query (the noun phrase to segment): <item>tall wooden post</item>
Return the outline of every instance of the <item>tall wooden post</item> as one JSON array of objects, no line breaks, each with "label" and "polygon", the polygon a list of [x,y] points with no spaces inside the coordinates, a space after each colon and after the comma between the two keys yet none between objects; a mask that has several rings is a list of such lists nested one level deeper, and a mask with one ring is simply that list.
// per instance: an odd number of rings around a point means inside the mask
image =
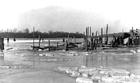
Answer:
[{"label": "tall wooden post", "polygon": [[92,49],[92,41],[93,39],[91,33],[91,26],[89,27],[90,29],[89,33],[90,31],[89,35],[90,33],[89,37],[90,35],[90,49]]},{"label": "tall wooden post", "polygon": [[87,38],[89,35],[89,27],[87,27]]},{"label": "tall wooden post", "polygon": [[92,36],[91,33],[91,25],[90,28],[90,38]]},{"label": "tall wooden post", "polygon": [[93,36],[91,36],[91,40],[90,45],[91,50],[93,50]]},{"label": "tall wooden post", "polygon": [[86,46],[86,51],[88,51],[88,27],[86,27],[86,36],[85,40]]},{"label": "tall wooden post", "polygon": [[98,31],[96,31],[96,38],[95,38],[97,42],[95,43],[98,43]]},{"label": "tall wooden post", "polygon": [[103,44],[103,28],[101,28],[101,44]]},{"label": "tall wooden post", "polygon": [[98,31],[96,31],[94,42],[94,48],[96,51],[98,44]]},{"label": "tall wooden post", "polygon": [[133,34],[132,38],[134,35],[134,30],[132,26],[132,36]]},{"label": "tall wooden post", "polygon": [[88,28],[86,26],[86,38],[87,36],[87,32],[88,34],[87,30]]},{"label": "tall wooden post", "polygon": [[134,37],[135,33],[134,35],[134,30],[132,26],[132,45],[134,45]]},{"label": "tall wooden post", "polygon": [[106,46],[108,43],[108,25],[107,23],[106,32]]}]

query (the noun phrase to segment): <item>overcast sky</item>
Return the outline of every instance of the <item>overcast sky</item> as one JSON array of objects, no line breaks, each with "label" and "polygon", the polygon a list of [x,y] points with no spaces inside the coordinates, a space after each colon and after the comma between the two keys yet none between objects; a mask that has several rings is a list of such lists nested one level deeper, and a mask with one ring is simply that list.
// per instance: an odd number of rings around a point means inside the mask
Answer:
[{"label": "overcast sky", "polygon": [[78,10],[87,12],[91,12],[104,17],[105,18],[111,21],[119,20],[123,25],[125,28],[125,30],[127,30],[131,28],[133,25],[135,28],[139,28],[140,26],[140,9],[139,11],[140,5],[140,1],[138,0],[0,0],[0,28],[2,29],[11,28],[15,27],[20,26],[18,23],[19,16],[23,13],[24,13],[31,10],[36,9],[43,8],[51,6],[58,6],[66,8]]}]

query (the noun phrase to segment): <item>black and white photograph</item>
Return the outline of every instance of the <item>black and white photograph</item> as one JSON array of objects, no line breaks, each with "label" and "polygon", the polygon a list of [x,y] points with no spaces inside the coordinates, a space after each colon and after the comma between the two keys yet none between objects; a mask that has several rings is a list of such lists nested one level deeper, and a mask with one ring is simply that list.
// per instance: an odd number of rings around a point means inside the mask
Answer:
[{"label": "black and white photograph", "polygon": [[140,83],[140,0],[0,0],[0,83]]}]

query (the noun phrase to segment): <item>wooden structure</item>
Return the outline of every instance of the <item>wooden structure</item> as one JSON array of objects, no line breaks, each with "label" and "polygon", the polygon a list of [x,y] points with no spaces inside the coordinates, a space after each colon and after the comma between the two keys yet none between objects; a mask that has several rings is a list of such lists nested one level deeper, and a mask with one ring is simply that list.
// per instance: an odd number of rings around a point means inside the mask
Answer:
[{"label": "wooden structure", "polygon": [[[93,34],[91,26],[86,27],[84,39],[84,41],[78,42],[75,37],[73,37],[74,41],[72,42],[69,34],[67,38],[63,38],[62,40],[64,41],[60,42],[56,42],[56,46],[52,46],[51,44],[51,40],[48,40],[48,46],[45,46],[41,47],[40,43],[41,43],[40,41],[41,37],[39,37],[39,44],[38,46],[34,46],[34,32],[33,35],[33,44],[32,48],[35,49],[40,49],[45,50],[43,49],[48,49],[48,51],[55,50],[65,50],[65,51],[78,49],[87,51],[91,50],[95,50],[98,48],[96,47],[104,48],[121,47],[125,46],[129,46],[140,45],[140,31],[139,33],[132,28],[133,29],[129,31],[131,32],[127,32],[115,33],[109,34],[109,28],[108,23],[106,27],[105,33],[103,33],[103,29],[102,27],[100,33],[97,31],[96,30]],[[128,38],[127,44],[124,44],[125,39],[126,39]],[[83,45],[83,47],[78,47],[78,45]]]}]

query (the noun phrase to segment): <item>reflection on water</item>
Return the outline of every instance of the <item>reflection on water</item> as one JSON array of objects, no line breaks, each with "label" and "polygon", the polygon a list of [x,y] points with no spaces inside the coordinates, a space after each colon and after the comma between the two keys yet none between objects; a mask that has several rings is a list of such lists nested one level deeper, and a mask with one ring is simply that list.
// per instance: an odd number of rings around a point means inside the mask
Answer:
[{"label": "reflection on water", "polygon": [[[83,65],[89,67],[100,67],[98,66],[113,68],[118,68],[125,69],[130,71],[135,72],[140,74],[140,56],[136,55],[126,55],[124,52],[124,56],[122,52],[122,54],[104,53],[95,53],[87,56],[83,55],[85,56],[80,55],[82,56],[65,56],[57,57],[58,56],[56,53],[56,55],[53,60],[53,61],[49,62],[45,57],[38,57],[40,56],[32,58],[33,64],[32,62],[33,67],[35,67],[39,66],[40,67],[43,63],[43,66],[47,68],[49,64],[56,66],[65,66],[69,67],[74,66],[79,66]],[[55,59],[58,59],[58,61],[54,61],[55,58],[56,56],[57,58]],[[67,58],[68,60],[63,61],[64,58]],[[52,61],[52,58],[51,59]]]},{"label": "reflection on water", "polygon": [[84,61],[84,65],[88,67],[92,67],[103,66],[108,66],[108,56],[106,55],[94,54],[96,55],[83,56],[85,60]]},{"label": "reflection on water", "polygon": [[3,65],[4,65],[4,53],[2,51],[0,54],[0,66]]},{"label": "reflection on water", "polygon": [[[123,49],[114,49],[114,52],[110,51],[102,53],[100,52],[94,53],[90,55],[86,56],[81,55],[79,56],[65,56],[57,57],[58,55],[57,53],[55,54],[57,58],[61,58],[59,60],[63,59],[64,58],[68,58],[68,60],[62,61],[51,61],[53,62],[46,61],[41,61],[43,60],[47,60],[42,57],[42,58],[35,54],[40,54],[35,52],[35,53],[28,49],[31,49],[32,42],[17,42],[19,41],[18,39],[15,43],[11,42],[8,43],[10,44],[5,45],[5,48],[10,49],[5,51],[7,51],[7,53],[5,53],[5,58],[4,56],[0,56],[0,65],[4,64],[4,60],[7,64],[8,61],[11,61],[17,64],[21,63],[22,64],[26,64],[31,65],[36,68],[39,66],[40,67],[45,67],[49,68],[49,67],[54,65],[55,66],[79,66],[84,65],[90,67],[94,67],[101,66],[106,67],[121,68],[133,71],[137,71],[140,70],[140,54],[134,55],[128,54],[127,56],[127,52],[128,52],[131,50],[127,48]],[[46,42],[42,43],[41,44],[41,45],[45,45],[48,43]],[[117,52],[120,52],[118,55]],[[38,43],[35,44],[38,45]],[[26,61],[23,60],[25,59]],[[27,41],[29,41],[28,39]],[[64,55],[66,55],[65,53]],[[54,58],[53,60],[55,60]],[[129,51],[126,51],[127,50]]]},{"label": "reflection on water", "polygon": [[131,71],[136,70],[140,70],[140,56],[136,55],[138,56],[134,55],[126,55],[124,54],[123,56],[118,54],[119,55],[113,55],[109,53],[100,53],[96,54],[87,56],[82,56],[84,57],[83,62],[85,64],[82,64],[88,67],[95,67],[99,66],[108,67],[117,68],[121,68],[126,69]]}]

